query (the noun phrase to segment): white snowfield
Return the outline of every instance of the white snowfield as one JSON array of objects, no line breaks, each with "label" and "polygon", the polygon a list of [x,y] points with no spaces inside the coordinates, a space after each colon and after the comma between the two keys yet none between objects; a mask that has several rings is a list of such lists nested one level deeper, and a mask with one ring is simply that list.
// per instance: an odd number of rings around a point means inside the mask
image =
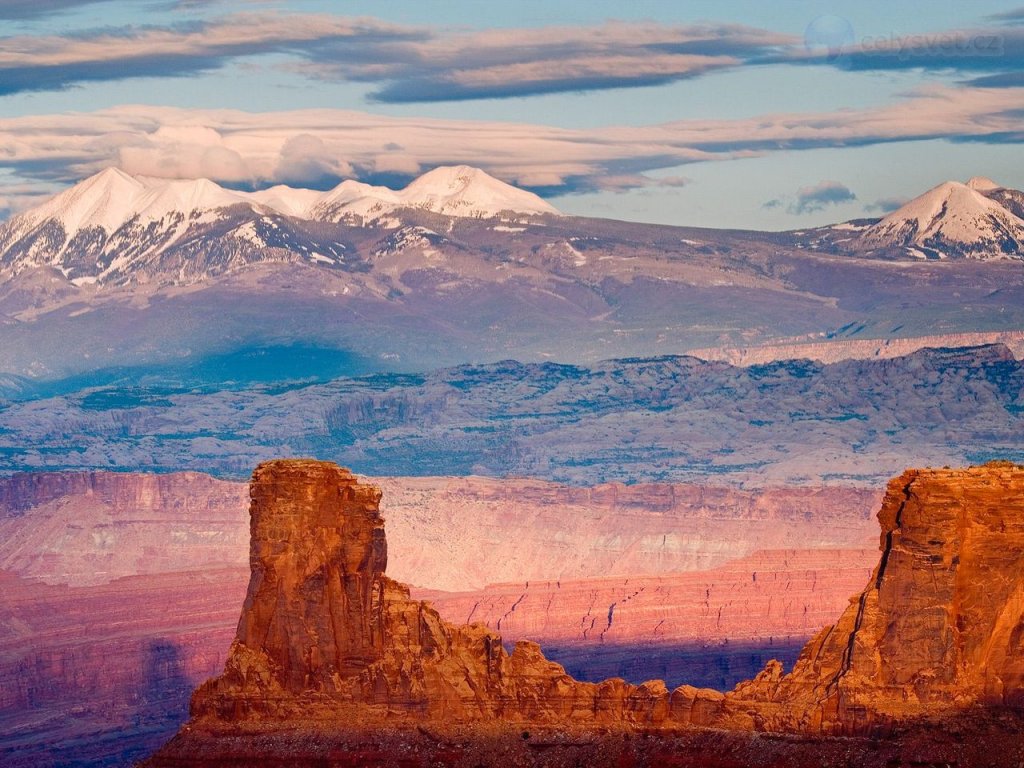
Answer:
[{"label": "white snowfield", "polygon": [[110,234],[133,220],[143,225],[178,214],[187,219],[195,214],[240,205],[304,219],[337,221],[356,216],[364,222],[373,221],[402,208],[417,208],[455,217],[491,218],[503,212],[560,215],[555,208],[536,195],[496,179],[479,169],[466,166],[436,167],[400,190],[348,180],[331,190],[323,192],[280,185],[256,192],[243,192],[226,189],[209,180],[170,180],[130,175],[116,168],[109,168],[85,180],[21,215],[12,223],[23,231],[48,221],[60,222],[69,241],[79,232],[97,227]]},{"label": "white snowfield", "polygon": [[864,232],[865,239],[894,246],[929,246],[941,250],[943,244],[967,246],[978,256],[995,255],[1003,252],[1002,244],[1008,241],[1024,242],[1024,221],[997,201],[984,194],[1001,190],[1001,186],[987,178],[974,177],[965,184],[955,181],[944,182],[892,212]]}]

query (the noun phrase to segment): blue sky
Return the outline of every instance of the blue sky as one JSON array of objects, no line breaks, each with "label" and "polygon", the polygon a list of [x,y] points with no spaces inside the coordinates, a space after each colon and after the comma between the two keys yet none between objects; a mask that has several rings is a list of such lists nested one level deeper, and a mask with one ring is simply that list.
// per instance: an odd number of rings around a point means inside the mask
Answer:
[{"label": "blue sky", "polygon": [[0,0],[0,210],[15,211],[109,164],[160,177],[205,175],[232,186],[257,187],[280,182],[326,188],[349,176],[397,185],[438,164],[467,162],[543,194],[565,212],[686,225],[786,229],[878,214],[944,180],[985,174],[1008,186],[1024,187],[1024,10],[1012,3],[978,2],[526,2],[238,2],[151,0],[112,2]]}]

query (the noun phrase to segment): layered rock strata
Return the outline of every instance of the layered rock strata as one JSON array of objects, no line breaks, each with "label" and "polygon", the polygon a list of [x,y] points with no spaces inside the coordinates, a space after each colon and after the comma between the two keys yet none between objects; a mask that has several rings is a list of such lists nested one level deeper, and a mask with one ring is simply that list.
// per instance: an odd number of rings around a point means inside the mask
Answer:
[{"label": "layered rock strata", "polygon": [[252,484],[252,574],[243,614],[223,675],[201,686],[192,698],[193,722],[153,760],[152,765],[201,765],[203,752],[227,733],[235,740],[240,732],[275,734],[305,726],[320,734],[408,724],[452,729],[460,724],[481,733],[524,726],[596,733],[622,729],[676,733],[698,725],[741,731],[786,731],[807,734],[877,734],[958,716],[972,707],[1020,707],[1024,702],[1024,570],[1024,468],[1003,463],[965,470],[912,470],[891,482],[878,516],[882,528],[880,561],[867,585],[834,626],[825,629],[805,647],[792,673],[785,675],[777,661],[729,694],[684,685],[670,692],[660,680],[633,686],[615,678],[595,685],[574,680],[527,641],[507,654],[498,635],[480,625],[453,626],[428,605],[410,600],[408,590],[384,576],[386,556],[378,493],[335,465],[306,461],[275,461],[259,466]]},{"label": "layered rock strata", "polygon": [[453,626],[427,604],[410,600],[408,589],[384,576],[387,554],[377,488],[361,484],[348,472],[330,463],[294,460],[265,462],[254,472],[251,494],[251,578],[238,631],[223,674],[197,689],[191,707],[198,720],[234,721],[333,719],[353,707],[361,720],[434,719],[446,722],[501,720],[517,722],[661,722],[668,714],[668,692],[660,681],[633,687],[620,679],[598,684],[576,682],[558,665],[546,660],[536,644],[524,641],[507,654],[498,635],[481,625]]},{"label": "layered rock strata", "polygon": [[[611,574],[635,576],[707,569],[763,549],[872,547],[876,529],[871,516],[882,496],[877,491],[840,486],[759,488],[746,490],[704,484],[605,484],[581,488],[531,479],[388,477],[371,479],[384,493],[381,510],[388,519],[388,540],[393,559],[389,575],[403,582],[448,591],[468,591],[496,582],[583,579]],[[96,585],[124,576],[247,565],[249,485],[194,473],[153,474],[97,472],[38,472],[0,478],[0,569],[53,584]]]},{"label": "layered rock strata", "polygon": [[879,514],[881,558],[866,588],[856,596],[836,624],[825,628],[806,646],[792,672],[784,676],[775,664],[729,696],[727,710],[742,718],[744,711],[758,729],[870,733],[885,732],[900,722],[943,715],[973,705],[1024,707],[1024,468],[1003,462],[964,470],[910,470],[890,483]]}]

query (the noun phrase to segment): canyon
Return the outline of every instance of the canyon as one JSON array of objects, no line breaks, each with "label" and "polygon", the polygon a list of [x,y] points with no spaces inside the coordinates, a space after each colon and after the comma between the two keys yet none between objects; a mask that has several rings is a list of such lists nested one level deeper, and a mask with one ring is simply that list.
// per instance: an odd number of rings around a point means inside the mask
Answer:
[{"label": "canyon", "polygon": [[[409,584],[452,592],[479,589],[493,582],[587,578],[612,574],[630,575],[659,574],[711,568],[761,549],[860,548],[873,538],[871,514],[881,495],[874,490],[838,485],[744,489],[698,484],[657,484],[570,486],[536,480],[503,480],[474,477],[384,477],[371,480],[385,492],[381,510],[388,520],[393,576]],[[160,474],[80,472],[76,473],[19,473],[0,480],[0,569],[52,584],[93,585],[123,576],[246,566],[248,486],[196,473]]]},{"label": "canyon", "polygon": [[[844,607],[871,563],[863,554],[875,537],[871,513],[881,497],[877,491],[846,487],[738,489],[721,486],[680,484],[565,486],[543,481],[443,478],[372,478],[385,493],[380,506],[388,524],[389,573],[415,585],[414,594],[429,595],[446,621],[464,623],[469,599],[480,603],[478,619],[493,627],[523,590],[532,592],[500,626],[505,638],[541,640],[582,679],[598,680],[615,673],[639,684],[655,673],[725,689],[750,676],[776,655],[792,660],[807,637]],[[122,766],[151,752],[185,720],[189,691],[223,669],[248,573],[248,486],[195,473],[149,474],[92,472],[84,473],[23,473],[0,479],[0,572],[0,664],[11,687],[0,708],[0,761],[11,766]],[[617,622],[605,643],[582,642],[577,609],[596,589],[601,611],[637,589],[641,594],[616,608]],[[649,596],[659,594],[667,606],[724,617],[716,634],[710,621],[663,615]],[[558,600],[548,601],[553,584]]]},{"label": "canyon", "polygon": [[[885,750],[912,748],[920,761],[958,750],[957,731],[940,727],[968,715],[973,728],[992,728],[1005,741],[1015,730],[999,730],[1020,706],[1024,684],[1018,648],[1024,617],[1019,559],[1024,557],[1024,468],[1002,462],[965,470],[910,470],[890,483],[879,512],[881,558],[866,586],[837,621],[809,642],[789,675],[777,661],[727,694],[685,685],[670,692],[661,680],[634,686],[616,678],[596,684],[577,682],[529,641],[519,641],[509,655],[497,634],[480,624],[456,625],[444,621],[430,605],[410,600],[408,589],[384,576],[388,553],[378,506],[380,491],[330,463],[276,460],[259,466],[253,476],[251,578],[239,626],[223,674],[203,684],[192,697],[192,721],[146,765],[234,764],[245,755],[294,760],[294,730],[320,734],[304,747],[315,751],[338,735],[382,727],[390,738],[419,723],[440,734],[431,753],[438,756],[455,743],[471,754],[474,731],[493,747],[492,734],[528,727],[574,733],[676,731],[709,726],[734,732],[724,742],[743,743],[750,732],[792,732],[812,738],[795,744],[804,764],[813,764],[836,746],[820,738],[831,734],[889,736]],[[352,764],[323,752],[314,760],[304,754],[295,764]],[[976,708],[1009,708],[1010,716],[987,715]],[[431,750],[407,764],[429,764]],[[772,755],[764,754],[752,764],[772,765]],[[862,759],[869,744],[851,742]],[[992,755],[999,764],[1018,755]]]}]

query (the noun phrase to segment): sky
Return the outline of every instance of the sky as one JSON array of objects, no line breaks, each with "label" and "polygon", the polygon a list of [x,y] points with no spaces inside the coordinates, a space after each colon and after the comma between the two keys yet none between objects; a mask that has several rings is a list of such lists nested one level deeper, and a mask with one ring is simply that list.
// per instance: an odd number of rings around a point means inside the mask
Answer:
[{"label": "sky", "polygon": [[281,183],[326,189],[348,177],[397,187],[437,165],[466,163],[541,194],[565,213],[681,225],[760,229],[796,229],[855,218],[880,216],[944,180],[987,176],[1006,186],[1024,189],[1024,7],[1010,2],[934,0],[643,2],[481,2],[477,0],[274,1],[162,0],[0,0],[0,217],[7,217],[108,166],[166,179],[204,177],[245,190]]}]

